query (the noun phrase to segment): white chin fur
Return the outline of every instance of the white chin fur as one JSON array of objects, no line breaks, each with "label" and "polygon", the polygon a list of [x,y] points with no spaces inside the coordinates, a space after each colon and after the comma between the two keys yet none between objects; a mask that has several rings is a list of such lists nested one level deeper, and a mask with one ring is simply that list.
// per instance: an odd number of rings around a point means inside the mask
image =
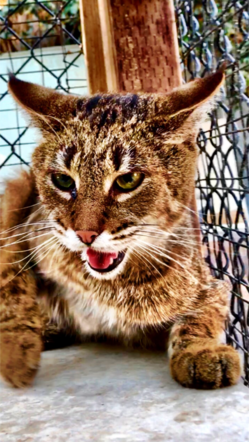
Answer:
[{"label": "white chin fur", "polygon": [[122,261],[116,268],[109,272],[105,272],[101,273],[91,268],[88,262],[86,254],[86,251],[83,251],[82,255],[81,253],[81,258],[84,262],[86,271],[93,277],[100,280],[110,280],[115,278],[115,277],[123,272],[125,265],[129,257],[129,253],[127,250],[124,258]]}]

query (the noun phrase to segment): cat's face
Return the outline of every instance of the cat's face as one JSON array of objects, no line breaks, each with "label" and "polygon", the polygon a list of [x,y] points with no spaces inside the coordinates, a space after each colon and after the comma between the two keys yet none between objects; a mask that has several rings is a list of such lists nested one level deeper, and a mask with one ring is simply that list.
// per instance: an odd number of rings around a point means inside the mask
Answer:
[{"label": "cat's face", "polygon": [[[66,248],[80,254],[86,268],[91,275],[99,279],[111,279],[123,272],[128,261],[129,265],[142,250],[148,254],[162,243],[166,243],[170,233],[182,220],[192,197],[197,151],[194,143],[198,126],[198,105],[204,101],[201,96],[193,106],[192,101],[183,103],[189,91],[177,96],[175,92],[167,96],[149,95],[102,95],[87,99],[77,99],[73,97],[62,97],[47,89],[37,90],[39,116],[37,116],[37,104],[32,106],[26,97],[24,101],[10,85],[10,89],[17,99],[31,114],[42,130],[44,139],[34,152],[33,159],[33,169],[40,197],[48,217],[53,222],[55,235]],[[48,90],[51,95],[51,100],[55,102],[44,112],[44,97]],[[215,83],[211,92],[217,89],[217,78]]]},{"label": "cat's face", "polygon": [[[54,221],[59,241],[72,251],[79,252],[86,263],[87,270],[94,276],[100,278],[111,278],[122,272],[128,259],[150,243],[160,244],[159,229],[165,232],[170,231],[182,217],[191,195],[190,189],[193,188],[196,154],[196,150],[193,144],[165,144],[162,151],[155,148],[156,133],[151,139],[148,135],[139,134],[139,124],[117,122],[105,127],[105,132],[97,134],[91,130],[89,120],[75,117],[64,133],[58,133],[58,137],[49,138],[49,149],[46,142],[40,146],[34,154],[33,167],[42,201],[48,212],[48,217]],[[88,245],[93,238],[90,250]],[[88,232],[92,232],[89,239]],[[45,153],[45,159],[41,160]]]}]

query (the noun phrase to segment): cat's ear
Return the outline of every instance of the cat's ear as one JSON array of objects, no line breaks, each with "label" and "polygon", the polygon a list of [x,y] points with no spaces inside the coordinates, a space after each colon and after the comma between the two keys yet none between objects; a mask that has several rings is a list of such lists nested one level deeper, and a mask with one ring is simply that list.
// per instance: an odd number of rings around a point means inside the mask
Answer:
[{"label": "cat's ear", "polygon": [[34,125],[38,127],[43,131],[59,130],[64,123],[75,115],[78,98],[74,96],[62,94],[52,89],[17,79],[13,74],[9,74],[8,90],[14,99],[29,115]]},{"label": "cat's ear", "polygon": [[187,140],[195,140],[198,132],[206,118],[208,113],[213,107],[215,103],[214,97],[216,96],[224,80],[225,76],[222,71],[219,71],[204,78],[194,80],[174,90],[165,96],[156,103],[156,111],[153,120],[154,126],[158,126],[158,131],[163,139],[168,142],[181,143]]},{"label": "cat's ear", "polygon": [[183,112],[193,111],[207,102],[214,96],[217,94],[225,78],[225,74],[221,71],[217,71],[217,72],[208,76],[204,78],[199,78],[192,81],[184,85],[173,91],[169,95],[169,100],[171,118]]}]

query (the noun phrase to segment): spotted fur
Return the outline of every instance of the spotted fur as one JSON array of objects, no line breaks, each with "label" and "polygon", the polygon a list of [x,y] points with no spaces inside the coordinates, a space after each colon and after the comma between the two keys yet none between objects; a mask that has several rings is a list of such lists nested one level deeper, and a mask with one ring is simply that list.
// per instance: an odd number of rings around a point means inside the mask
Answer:
[{"label": "spotted fur", "polygon": [[[231,348],[220,344],[219,338],[228,314],[228,292],[223,283],[212,278],[201,260],[191,212],[188,208],[193,194],[197,154],[195,139],[209,100],[218,91],[224,75],[218,72],[207,78],[193,82],[167,95],[145,94],[103,94],[88,98],[61,95],[51,90],[10,78],[9,89],[15,100],[24,108],[44,136],[33,154],[31,171],[8,183],[2,203],[1,264],[1,373],[5,380],[17,387],[30,384],[38,368],[42,347],[63,346],[75,339],[80,340],[90,337],[107,336],[129,344],[157,348],[169,348],[170,364],[173,377],[184,386],[198,388],[215,388],[236,383],[240,373],[239,355]],[[86,247],[75,233],[79,230],[98,232],[92,247],[101,252],[125,251],[125,259],[112,271],[101,274],[90,268],[86,259]],[[113,184],[118,176],[132,171],[144,173],[144,181],[133,192],[118,193]],[[74,193],[64,192],[55,187],[51,177],[55,173],[62,173],[72,177],[76,185]]]}]

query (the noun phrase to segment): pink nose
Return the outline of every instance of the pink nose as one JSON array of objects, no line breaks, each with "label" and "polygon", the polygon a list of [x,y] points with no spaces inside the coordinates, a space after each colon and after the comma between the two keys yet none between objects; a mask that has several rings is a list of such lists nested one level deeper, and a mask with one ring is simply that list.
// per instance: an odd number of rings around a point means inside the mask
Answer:
[{"label": "pink nose", "polygon": [[95,239],[98,235],[99,234],[93,231],[87,231],[79,230],[81,231],[76,231],[76,233],[80,240],[87,245],[88,245],[92,244]]}]

